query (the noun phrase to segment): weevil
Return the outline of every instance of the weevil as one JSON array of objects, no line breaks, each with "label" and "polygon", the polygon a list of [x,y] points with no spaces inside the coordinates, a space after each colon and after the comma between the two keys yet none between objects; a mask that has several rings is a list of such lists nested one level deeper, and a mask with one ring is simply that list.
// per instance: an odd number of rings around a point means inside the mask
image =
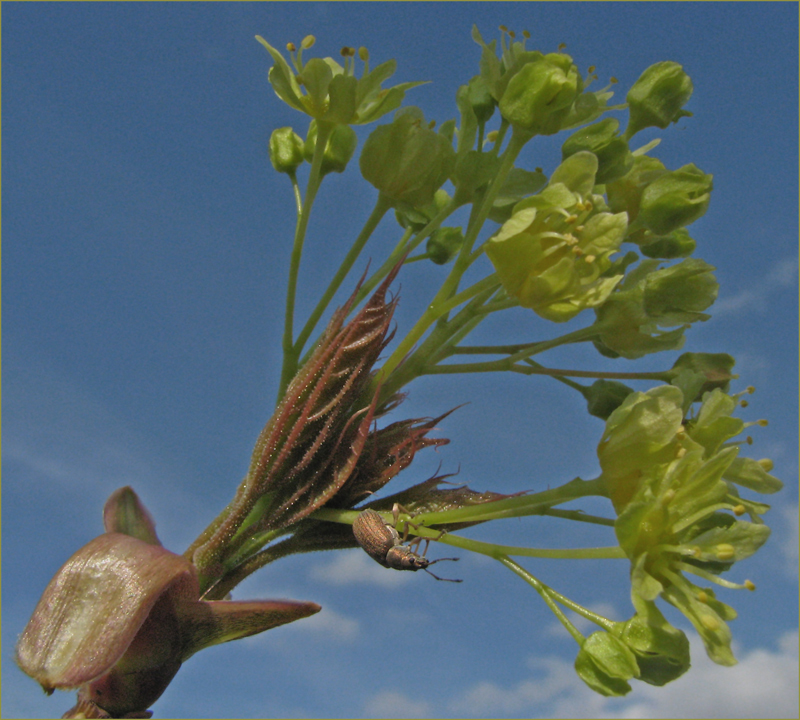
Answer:
[{"label": "weevil", "polygon": [[383,566],[391,569],[416,571],[422,569],[438,580],[458,582],[462,581],[438,577],[428,569],[429,566],[443,560],[457,561],[459,558],[441,558],[431,561],[413,550],[420,545],[422,538],[417,536],[409,545],[404,545],[408,532],[408,522],[402,540],[396,528],[401,507],[395,503],[393,507],[393,523],[385,521],[379,513],[372,509],[366,509],[353,521],[353,532],[358,543],[373,559]]}]

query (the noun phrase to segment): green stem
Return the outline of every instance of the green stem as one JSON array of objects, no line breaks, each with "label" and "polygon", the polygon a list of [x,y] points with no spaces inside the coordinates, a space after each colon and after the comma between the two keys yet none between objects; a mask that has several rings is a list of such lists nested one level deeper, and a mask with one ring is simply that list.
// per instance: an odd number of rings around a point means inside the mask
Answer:
[{"label": "green stem", "polygon": [[530,557],[544,559],[573,559],[577,560],[596,559],[622,559],[626,558],[624,551],[618,546],[586,548],[533,548],[501,545],[479,541],[448,533],[440,537],[437,532],[420,528],[419,532],[411,530],[413,533],[439,542],[466,550],[479,553],[497,559],[507,555]]},{"label": "green stem", "polygon": [[435,215],[433,219],[415,235],[413,241],[407,242],[412,232],[411,228],[407,229],[403,236],[387,259],[375,273],[364,283],[356,297],[356,305],[374,289],[394,268],[404,255],[413,251],[438,228],[445,219],[458,207],[457,203],[451,201]]},{"label": "green stem", "polygon": [[289,175],[293,190],[293,194],[295,199],[296,205],[296,209],[298,221],[302,213],[303,204],[298,181],[297,180],[296,174],[293,170]]},{"label": "green stem", "polygon": [[288,277],[282,347],[283,351],[283,362],[278,395],[278,399],[282,398],[291,379],[296,374],[298,353],[294,350],[294,313],[298,279],[304,241],[313,204],[322,181],[321,168],[325,148],[334,126],[320,121],[318,125],[318,133],[304,202],[297,222],[291,257]]},{"label": "green stem", "polygon": [[565,626],[578,644],[582,646],[585,638],[574,626],[555,603],[557,602],[608,631],[613,628],[614,623],[606,618],[585,608],[541,582],[534,576],[515,562],[507,558],[500,558],[502,563],[535,588],[543,598],[548,606]]},{"label": "green stem", "polygon": [[436,320],[443,315],[440,306],[454,295],[462,276],[469,266],[472,247],[489,214],[494,202],[527,138],[524,139],[513,134],[504,154],[499,170],[483,200],[481,208],[468,228],[459,254],[450,273],[426,310],[388,359],[379,372],[378,383],[385,381],[403,360]]},{"label": "green stem", "polygon": [[[498,559],[503,556],[509,555],[551,559],[622,559],[627,556],[619,546],[588,548],[533,548],[501,545],[479,541],[451,533],[442,535],[440,531],[419,525],[408,524],[409,535],[415,535],[465,550],[479,553]],[[316,510],[311,517],[317,520],[328,520],[350,524],[361,514],[357,511],[345,511],[324,508]],[[398,532],[405,533],[405,524],[401,521],[398,525]],[[381,513],[387,521],[392,519],[391,513]],[[426,520],[437,513],[430,513],[423,516]],[[414,521],[417,522],[421,516],[415,516]]]},{"label": "green stem", "polygon": [[[441,317],[431,333],[427,336],[401,366],[397,368],[380,388],[382,400],[392,396],[413,379],[426,374],[426,367],[437,363],[442,357],[446,357],[450,344],[461,339],[485,318],[480,309],[496,290],[493,286],[486,287],[474,297],[451,319],[447,321],[446,314]],[[372,386],[373,391],[379,386],[374,378]]]},{"label": "green stem", "polygon": [[381,192],[369,217],[319,301],[311,314],[293,346],[293,351],[299,356],[319,320],[324,313],[333,297],[352,268],[368,240],[386,213],[391,207],[389,199]]},{"label": "green stem", "polygon": [[449,510],[426,513],[420,517],[426,526],[463,522],[482,522],[490,520],[539,514],[552,507],[584,497],[594,496],[607,497],[607,491],[604,479],[584,480],[577,478],[559,487],[524,496],[515,496],[494,501]]},{"label": "green stem", "polygon": [[609,527],[614,527],[616,522],[612,519],[598,516],[589,515],[581,511],[573,510],[566,510],[552,508],[542,511],[543,516],[544,515],[593,524],[601,525]]},{"label": "green stem", "polygon": [[[529,495],[518,495],[492,501],[446,510],[421,513],[415,517],[415,523],[421,527],[467,522],[483,522],[496,519],[520,517],[538,514],[542,514],[551,507],[585,497],[593,496],[608,497],[607,490],[603,479],[584,480],[576,478],[561,486]],[[328,508],[320,508],[311,515],[315,519],[351,524],[360,511],[354,510],[336,510]],[[386,514],[387,520],[391,514]]]},{"label": "green stem", "polygon": [[579,646],[583,646],[584,637],[567,617],[551,596],[550,588],[540,581],[534,576],[508,557],[502,557],[497,559],[504,565],[532,586],[539,594],[548,607],[564,626]]}]

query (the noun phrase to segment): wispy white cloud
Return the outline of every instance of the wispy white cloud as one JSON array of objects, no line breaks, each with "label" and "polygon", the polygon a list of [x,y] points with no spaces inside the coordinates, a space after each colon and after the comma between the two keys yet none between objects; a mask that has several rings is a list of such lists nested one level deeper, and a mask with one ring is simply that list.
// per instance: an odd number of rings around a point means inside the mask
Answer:
[{"label": "wispy white cloud", "polygon": [[314,566],[310,572],[311,579],[333,585],[368,584],[384,587],[396,587],[410,580],[409,574],[382,567],[360,550],[349,552],[336,553],[329,562]]},{"label": "wispy white cloud", "polygon": [[387,690],[375,694],[365,702],[363,716],[369,718],[422,718],[431,717],[431,711],[429,703],[422,699],[410,697],[400,692]]},{"label": "wispy white cloud", "polygon": [[575,675],[571,664],[556,658],[536,658],[530,660],[529,664],[538,677],[521,681],[515,685],[503,686],[493,682],[483,681],[462,693],[448,703],[448,711],[465,717],[498,716],[540,716],[544,704],[567,692],[575,686]]},{"label": "wispy white cloud", "polygon": [[713,305],[713,312],[715,316],[743,310],[763,311],[767,309],[769,299],[771,295],[790,286],[797,281],[798,273],[798,258],[786,258],[775,263],[764,278],[756,280],[751,287],[741,289],[738,293],[731,295],[724,295]]},{"label": "wispy white cloud", "polygon": [[798,694],[798,632],[784,634],[775,650],[762,648],[739,654],[739,664],[732,668],[719,667],[708,659],[698,638],[692,637],[693,668],[684,676],[661,689],[634,681],[632,694],[625,698],[604,698],[592,692],[577,680],[571,663],[556,658],[534,659],[530,663],[537,676],[509,686],[484,681],[462,693],[448,704],[448,711],[468,717],[491,716],[634,718],[796,718],[800,710]]}]

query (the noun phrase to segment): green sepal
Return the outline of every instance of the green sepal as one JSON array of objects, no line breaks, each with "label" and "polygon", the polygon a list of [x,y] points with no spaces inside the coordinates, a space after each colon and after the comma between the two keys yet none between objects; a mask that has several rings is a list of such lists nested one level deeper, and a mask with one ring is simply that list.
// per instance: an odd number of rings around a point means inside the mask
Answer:
[{"label": "green sepal", "polygon": [[684,228],[678,228],[667,236],[655,236],[650,233],[645,233],[641,240],[637,242],[643,255],[650,258],[673,259],[689,257],[694,251],[696,247],[696,242]]},{"label": "green sepal", "polygon": [[456,196],[462,204],[469,202],[474,198],[477,191],[485,187],[496,175],[501,163],[500,159],[491,154],[470,150],[457,155],[453,173],[450,178],[456,189]]},{"label": "green sepal", "polygon": [[547,183],[547,178],[541,170],[530,171],[514,167],[508,174],[503,186],[495,199],[489,217],[492,221],[502,224],[509,220],[517,203],[523,199],[531,196],[540,191]]},{"label": "green sepal", "polygon": [[628,147],[626,140],[619,135],[619,121],[613,118],[608,118],[578,130],[569,137],[562,146],[562,161],[580,151],[587,151],[592,153],[597,157],[598,167],[595,182],[599,184],[604,184],[625,175],[631,168],[633,164],[633,157]]},{"label": "green sepal", "polygon": [[[732,634],[722,615],[730,615],[731,608],[715,600],[713,591],[709,588],[701,589],[683,578],[681,584],[673,584],[663,590],[662,596],[688,618],[702,639],[708,655],[713,662],[725,666],[733,666],[737,663],[731,648]],[[701,602],[698,598],[702,590],[709,600]]]},{"label": "green sepal", "polygon": [[[683,390],[685,403],[688,399],[689,404],[702,398],[705,393],[718,388],[727,394],[735,361],[731,355],[724,353],[683,353],[675,362],[669,372],[673,377],[670,383],[679,386]],[[687,377],[691,375],[699,377],[704,380],[693,394],[687,393],[687,389],[682,386],[680,381],[676,381],[678,377]],[[688,410],[687,404],[684,410]]]},{"label": "green sepal", "polygon": [[554,171],[547,185],[552,186],[561,183],[572,192],[587,198],[592,192],[596,182],[596,176],[598,169],[598,159],[594,154],[588,151],[580,151],[565,158]]},{"label": "green sepal", "polygon": [[463,244],[465,238],[459,227],[444,227],[436,230],[427,241],[426,246],[426,252],[434,264],[443,265],[451,261],[455,256]]},{"label": "green sepal", "polygon": [[772,494],[782,489],[784,485],[782,481],[768,473],[759,462],[750,458],[736,458],[722,477],[728,481],[762,494]]},{"label": "green sepal", "polygon": [[574,667],[577,674],[592,690],[606,697],[621,697],[630,692],[632,686],[625,680],[611,676],[605,673],[589,653],[581,648],[576,658]]},{"label": "green sepal", "polygon": [[377,127],[366,140],[360,158],[360,166],[363,177],[395,203],[404,203],[416,207],[431,203],[435,193],[452,173],[455,163],[455,153],[450,143],[446,138],[427,127],[422,111],[414,107],[408,107],[398,112],[392,123]]},{"label": "green sepal", "polygon": [[688,164],[676,170],[663,174],[648,185],[642,192],[638,220],[656,236],[666,236],[678,229],[692,223],[704,215],[710,202],[710,194],[713,189],[713,176],[703,172],[693,164]]},{"label": "green sepal", "polygon": [[605,420],[619,407],[628,395],[634,392],[632,388],[620,382],[612,380],[598,379],[590,386],[583,389],[582,393],[587,401],[588,414]]}]

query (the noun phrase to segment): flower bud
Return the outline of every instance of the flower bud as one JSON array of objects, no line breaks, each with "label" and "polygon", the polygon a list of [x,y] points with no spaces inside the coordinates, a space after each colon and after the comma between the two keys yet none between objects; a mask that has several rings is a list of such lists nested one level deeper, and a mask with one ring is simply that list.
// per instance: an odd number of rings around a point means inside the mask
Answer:
[{"label": "flower bud", "polygon": [[621,640],[635,655],[641,674],[639,679],[652,685],[662,686],[676,679],[690,669],[690,648],[688,639],[684,632],[671,626],[653,603],[641,603],[650,609],[646,617],[638,614],[630,620],[615,627],[614,632],[619,632]]},{"label": "flower bud", "polygon": [[671,259],[683,258],[691,255],[696,247],[696,242],[684,228],[679,228],[668,235],[656,237],[649,233],[645,234],[639,245],[641,251],[644,256],[652,258]]},{"label": "flower bud", "polygon": [[631,388],[618,381],[599,379],[589,387],[583,390],[583,394],[587,401],[588,411],[591,415],[605,420],[618,408],[629,394],[633,392]]},{"label": "flower bud", "polygon": [[427,205],[414,207],[403,205],[395,209],[395,216],[398,223],[404,229],[412,228],[413,232],[419,232],[429,224],[439,213],[444,208],[451,202],[450,196],[445,189],[440,188],[434,195],[433,201]]},{"label": "flower bud", "polygon": [[713,304],[717,297],[719,285],[712,273],[714,268],[700,259],[689,258],[677,264],[651,273],[647,279],[644,296],[644,309],[648,316],[654,318],[658,317],[670,324],[708,319],[702,312]]},{"label": "flower bud", "polygon": [[428,240],[426,246],[426,251],[435,264],[443,265],[451,261],[455,256],[464,242],[464,237],[460,228],[454,227],[446,227],[437,229]]},{"label": "flower bud", "polygon": [[575,662],[575,669],[580,678],[595,691],[605,696],[622,696],[630,692],[631,688],[627,681],[640,675],[634,654],[619,639],[608,633],[599,631],[594,633],[585,640]]},{"label": "flower bud", "polygon": [[442,186],[452,172],[455,161],[455,152],[447,139],[427,126],[422,113],[418,108],[409,107],[397,113],[392,123],[378,127],[370,134],[361,153],[360,166],[363,177],[395,203],[402,203],[415,207],[429,204],[433,200],[435,192]]},{"label": "flower bud", "polygon": [[691,112],[681,110],[691,96],[693,89],[691,80],[678,63],[667,61],[654,64],[646,69],[627,94],[627,100],[629,107],[629,120],[625,135],[628,139],[644,128],[653,126],[663,129],[683,116],[691,116]]},{"label": "flower bud", "polygon": [[[333,129],[328,139],[323,156],[320,173],[324,176],[331,172],[342,173],[353,155],[357,144],[357,137],[354,130],[350,126],[344,125],[337,125]],[[317,139],[317,124],[312,119],[303,150],[305,158],[309,163],[312,161]]]},{"label": "flower bud", "polygon": [[667,172],[665,166],[658,159],[643,155],[634,157],[632,166],[629,172],[624,176],[608,183],[606,187],[609,207],[614,212],[627,212],[630,224],[638,218],[642,193],[646,187],[656,179]]},{"label": "flower bud", "polygon": [[494,112],[497,103],[492,96],[484,79],[480,76],[475,76],[468,82],[468,101],[479,123],[485,123],[490,119]]},{"label": "flower bud", "polygon": [[103,515],[106,532],[85,545],[67,561],[48,584],[16,647],[16,660],[20,668],[39,683],[48,695],[56,689],[79,689],[77,705],[62,717],[152,717],[147,708],[162,694],[186,658],[211,645],[246,637],[318,612],[321,608],[314,603],[285,601],[201,602],[197,568],[184,557],[170,552],[159,544],[152,518],[130,486],[114,492],[105,505]]},{"label": "flower bud", "polygon": [[[683,333],[690,323],[707,320],[709,316],[702,312],[712,304],[717,296],[718,284],[712,273],[713,267],[698,259],[689,258],[675,265],[659,269],[657,260],[646,260],[628,274],[615,293],[596,309],[601,352],[609,351],[630,359],[635,359],[646,354],[682,347]],[[673,330],[664,330],[660,328],[676,328]]]},{"label": "flower bud", "polygon": [[733,356],[723,353],[684,353],[674,363],[669,373],[671,383],[675,384],[680,375],[690,373],[700,376],[697,388],[691,398],[692,401],[703,399],[703,395],[715,389],[720,389],[724,392],[728,391],[730,380],[736,377],[732,372],[735,362]]},{"label": "flower bud", "polygon": [[303,141],[289,126],[273,130],[269,142],[269,154],[271,163],[277,172],[284,173],[291,175],[304,162],[303,151]]},{"label": "flower bud", "polygon": [[567,115],[573,103],[582,89],[582,79],[570,56],[558,53],[551,53],[539,59],[525,64],[511,78],[499,103],[500,112],[512,125],[534,134],[551,135],[561,130],[561,122]]},{"label": "flower bud", "polygon": [[704,215],[710,200],[710,193],[713,188],[712,175],[703,173],[692,163],[676,170],[662,175],[648,185],[642,193],[639,220],[656,235],[665,236],[679,228],[690,224]]},{"label": "flower bud", "polygon": [[580,129],[572,134],[564,143],[562,147],[562,160],[581,151],[589,151],[597,157],[598,167],[595,182],[599,184],[603,184],[623,176],[633,167],[633,157],[628,147],[627,141],[619,135],[619,120],[609,118]]}]

